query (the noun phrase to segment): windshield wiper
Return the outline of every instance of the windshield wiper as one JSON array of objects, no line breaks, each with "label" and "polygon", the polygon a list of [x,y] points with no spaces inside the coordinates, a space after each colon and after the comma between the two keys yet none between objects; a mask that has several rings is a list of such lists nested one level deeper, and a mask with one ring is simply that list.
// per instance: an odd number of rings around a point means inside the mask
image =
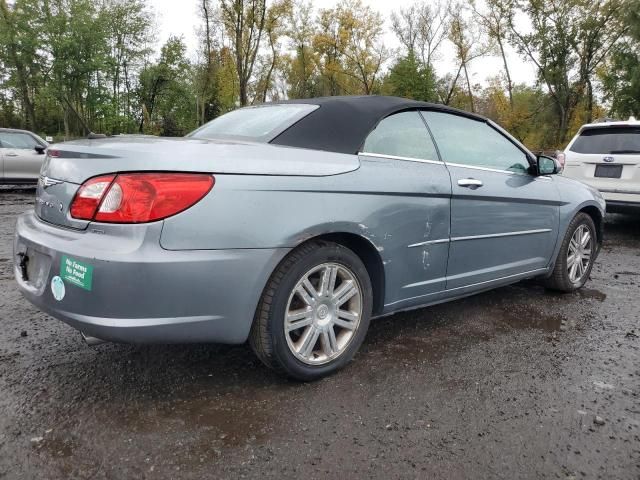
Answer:
[{"label": "windshield wiper", "polygon": [[625,150],[616,150],[610,151],[610,154],[633,154],[637,153],[640,154],[640,150],[627,149]]}]

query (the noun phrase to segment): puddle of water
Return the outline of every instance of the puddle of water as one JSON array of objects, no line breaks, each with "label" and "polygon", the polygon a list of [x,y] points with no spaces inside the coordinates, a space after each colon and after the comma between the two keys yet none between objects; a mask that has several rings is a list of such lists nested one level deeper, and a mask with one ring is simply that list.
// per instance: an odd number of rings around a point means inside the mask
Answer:
[{"label": "puddle of water", "polygon": [[[524,298],[518,298],[518,289],[512,288],[509,292],[511,300],[505,300],[505,291],[493,292],[450,303],[399,314],[372,322],[371,329],[364,346],[365,352],[369,355],[380,355],[394,363],[437,362],[471,345],[491,340],[495,336],[517,330],[537,330],[549,333],[560,331],[568,324],[567,319],[561,314],[550,314],[540,307],[530,289],[523,290]],[[532,303],[521,303],[525,300]]]},{"label": "puddle of water", "polygon": [[495,312],[495,319],[497,323],[497,329],[501,330],[506,326],[511,329],[537,329],[549,332],[558,331],[566,319],[560,314],[551,315],[528,305],[514,305],[512,309],[501,309]]},{"label": "puddle of water", "polygon": [[592,298],[600,302],[602,302],[606,299],[607,295],[599,290],[587,288],[583,287],[577,291],[579,295],[583,298]]},{"label": "puddle of water", "polygon": [[71,457],[74,452],[75,445],[73,439],[69,437],[65,438],[53,435],[46,435],[42,443],[42,449],[46,451],[50,456],[65,458]]}]

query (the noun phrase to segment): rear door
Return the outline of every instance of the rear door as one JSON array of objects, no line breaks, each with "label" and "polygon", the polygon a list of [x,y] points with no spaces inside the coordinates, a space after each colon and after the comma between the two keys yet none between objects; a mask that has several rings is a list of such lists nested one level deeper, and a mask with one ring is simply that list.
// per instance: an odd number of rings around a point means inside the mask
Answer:
[{"label": "rear door", "polygon": [[565,175],[591,185],[601,191],[608,200],[629,200],[628,194],[639,196],[635,201],[640,201],[640,125],[606,125],[586,128],[569,144],[566,153]]},{"label": "rear door", "polygon": [[4,180],[28,181],[29,180],[37,181],[42,163],[45,156],[34,149],[38,146],[43,146],[33,137],[27,133],[21,132],[0,132],[0,141],[2,144],[2,155],[4,159]]},{"label": "rear door", "polygon": [[559,213],[559,195],[551,177],[538,177],[530,174],[527,154],[499,131],[483,121],[449,113],[425,111],[424,115],[431,130],[440,153],[450,172],[452,184],[451,219],[451,241],[447,274],[447,290],[466,287],[545,268],[551,258],[557,237]]}]

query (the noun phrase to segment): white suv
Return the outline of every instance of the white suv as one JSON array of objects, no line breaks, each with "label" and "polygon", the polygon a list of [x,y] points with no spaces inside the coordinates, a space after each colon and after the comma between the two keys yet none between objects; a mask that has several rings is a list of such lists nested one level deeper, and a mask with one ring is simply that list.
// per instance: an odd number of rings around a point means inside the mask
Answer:
[{"label": "white suv", "polygon": [[607,211],[623,211],[632,208],[640,208],[640,122],[632,117],[627,121],[608,121],[583,125],[564,151],[558,153],[558,159],[564,166],[563,175],[581,181],[598,189],[603,195],[607,203]]}]

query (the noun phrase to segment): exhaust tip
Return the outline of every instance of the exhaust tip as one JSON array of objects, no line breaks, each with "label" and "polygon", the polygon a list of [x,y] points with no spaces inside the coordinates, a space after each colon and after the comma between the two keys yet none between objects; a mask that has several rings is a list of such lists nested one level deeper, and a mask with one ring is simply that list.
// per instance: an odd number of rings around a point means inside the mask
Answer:
[{"label": "exhaust tip", "polygon": [[81,332],[81,335],[85,343],[89,346],[93,346],[105,343],[105,341],[96,337],[91,336],[87,335],[83,332]]}]

